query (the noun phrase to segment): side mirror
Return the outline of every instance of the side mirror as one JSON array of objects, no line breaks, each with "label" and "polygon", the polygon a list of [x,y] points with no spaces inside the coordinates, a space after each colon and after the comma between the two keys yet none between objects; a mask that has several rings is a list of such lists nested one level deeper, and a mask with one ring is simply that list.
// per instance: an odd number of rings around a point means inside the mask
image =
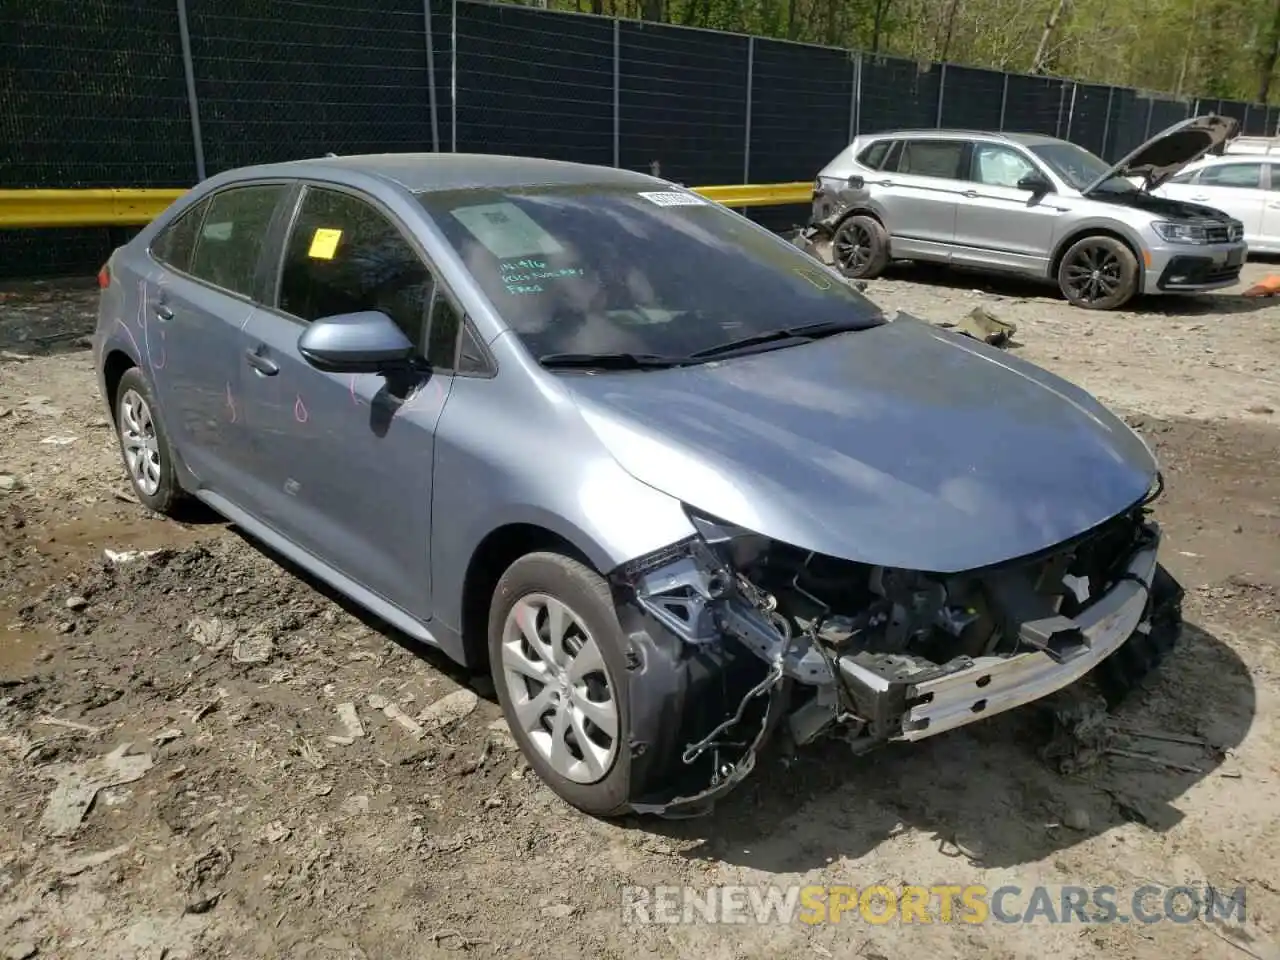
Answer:
[{"label": "side mirror", "polygon": [[379,311],[363,311],[321,318],[311,323],[299,337],[297,344],[300,355],[312,366],[321,371],[333,373],[385,373],[403,369],[411,363],[416,347],[388,315]]},{"label": "side mirror", "polygon": [[1037,172],[1033,172],[1023,177],[1017,184],[1017,189],[1029,191],[1036,195],[1042,195],[1053,191],[1053,187],[1049,180],[1041,174]]}]

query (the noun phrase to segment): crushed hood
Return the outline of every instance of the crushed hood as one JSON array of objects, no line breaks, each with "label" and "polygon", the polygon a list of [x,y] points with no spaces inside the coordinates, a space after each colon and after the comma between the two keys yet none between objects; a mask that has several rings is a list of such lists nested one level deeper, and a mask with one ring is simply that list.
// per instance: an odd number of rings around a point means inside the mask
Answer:
[{"label": "crushed hood", "polygon": [[721,362],[667,370],[563,376],[583,416],[615,459],[637,479],[706,513],[797,547],[855,561],[936,572],[961,572],[1028,555],[1085,532],[1138,502],[1154,483],[1156,462],[1140,438],[1084,391],[1024,361],[908,317],[871,329]]},{"label": "crushed hood", "polygon": [[1165,129],[1138,147],[1082,191],[1085,196],[1089,195],[1104,182],[1114,177],[1139,177],[1143,179],[1148,190],[1155,189],[1188,165],[1211,153],[1222,153],[1226,143],[1238,134],[1240,125],[1236,119],[1217,115],[1205,115],[1181,121]]}]

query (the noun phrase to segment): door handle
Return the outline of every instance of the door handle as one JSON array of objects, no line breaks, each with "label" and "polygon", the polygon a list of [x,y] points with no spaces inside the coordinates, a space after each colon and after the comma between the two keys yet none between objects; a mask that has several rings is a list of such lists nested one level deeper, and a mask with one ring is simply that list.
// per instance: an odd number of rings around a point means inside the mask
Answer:
[{"label": "door handle", "polygon": [[1193,201],[1202,202],[1208,201],[1210,198],[1206,195],[1193,195],[1191,198]]},{"label": "door handle", "polygon": [[157,318],[162,321],[167,321],[173,318],[173,312],[166,304],[159,303],[154,306],[154,312]]},{"label": "door handle", "polygon": [[968,190],[961,193],[961,196],[972,199],[978,197],[978,193],[973,190]]},{"label": "door handle", "polygon": [[1280,209],[1280,201],[1273,201],[1266,204],[1269,209]]},{"label": "door handle", "polygon": [[271,360],[252,349],[245,350],[246,359],[250,366],[254,368],[260,374],[266,376],[271,376],[279,373],[279,366]]}]

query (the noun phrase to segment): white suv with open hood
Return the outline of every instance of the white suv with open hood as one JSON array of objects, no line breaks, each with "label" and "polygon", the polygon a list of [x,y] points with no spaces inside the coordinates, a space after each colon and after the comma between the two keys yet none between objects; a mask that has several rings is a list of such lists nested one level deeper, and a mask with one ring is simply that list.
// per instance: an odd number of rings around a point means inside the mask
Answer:
[{"label": "white suv with open hood", "polygon": [[1153,191],[1189,164],[1210,153],[1219,154],[1240,127],[1233,118],[1212,115],[1192,118],[1171,126],[1112,166],[1076,144],[1040,135],[942,130],[890,131],[860,136],[820,172],[814,187],[813,220],[831,233],[831,259],[848,277],[872,278],[893,259],[932,261],[1034,276],[1054,281],[1072,304],[1091,309],[1117,309],[1137,293],[1199,292],[1234,285],[1247,255],[1241,222],[1214,208],[1152,195]]}]

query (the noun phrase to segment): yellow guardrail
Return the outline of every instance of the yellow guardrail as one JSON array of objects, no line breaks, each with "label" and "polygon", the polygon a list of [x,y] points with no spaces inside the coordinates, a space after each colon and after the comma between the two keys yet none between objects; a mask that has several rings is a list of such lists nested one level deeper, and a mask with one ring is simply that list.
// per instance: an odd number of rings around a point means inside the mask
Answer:
[{"label": "yellow guardrail", "polygon": [[186,191],[175,189],[86,189],[82,190],[31,189],[27,190],[0,190],[0,228],[59,227],[78,227],[146,224]]},{"label": "yellow guardrail", "polygon": [[[186,191],[179,189],[123,189],[46,189],[0,190],[0,229],[55,227],[127,226],[144,225],[158,215]],[[699,194],[727,206],[738,208],[810,203],[813,185],[808,181],[778,184],[711,186],[693,188]]]},{"label": "yellow guardrail", "polygon": [[759,185],[710,186],[693,188],[696,192],[710,199],[731,207],[750,207],[801,204],[808,204],[812,201],[813,181],[805,181],[775,184]]}]

